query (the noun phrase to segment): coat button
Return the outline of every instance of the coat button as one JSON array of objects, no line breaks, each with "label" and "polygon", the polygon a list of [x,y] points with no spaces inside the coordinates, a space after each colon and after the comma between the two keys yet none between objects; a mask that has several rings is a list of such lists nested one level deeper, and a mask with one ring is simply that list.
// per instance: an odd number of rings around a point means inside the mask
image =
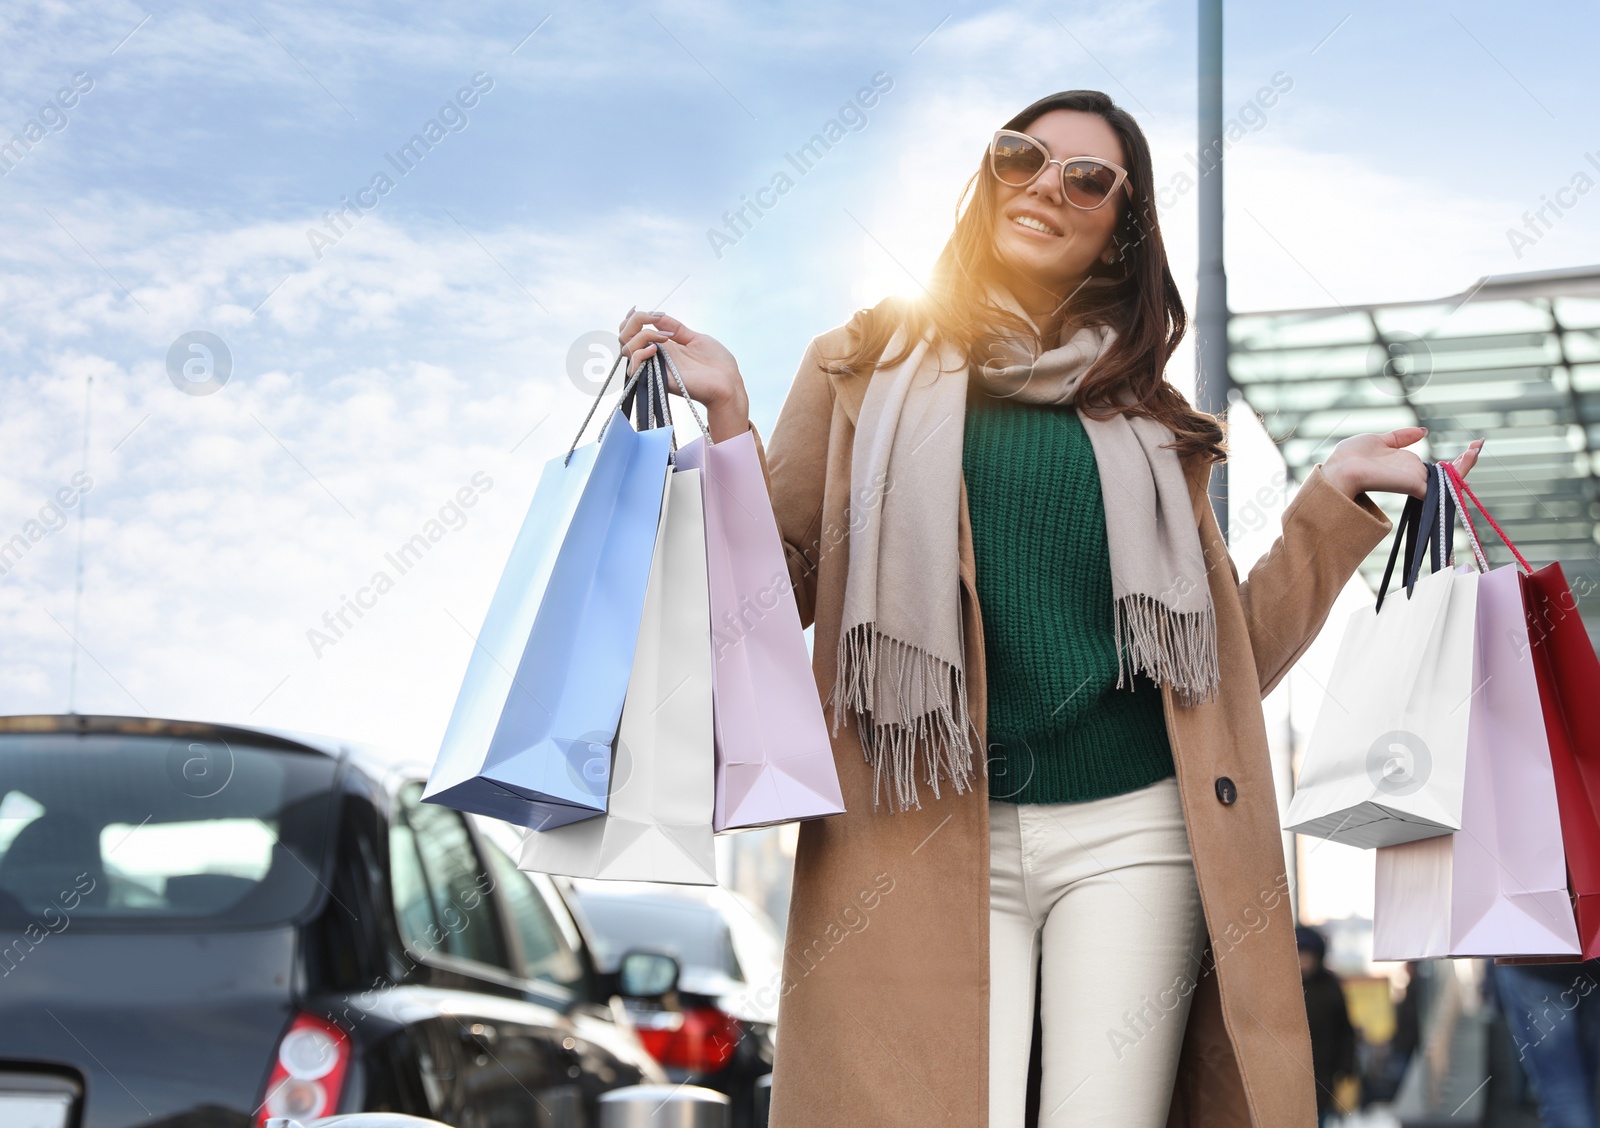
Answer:
[{"label": "coat button", "polygon": [[1237,797],[1237,789],[1235,783],[1228,776],[1218,777],[1215,783],[1215,790],[1218,800],[1225,805],[1232,805]]}]

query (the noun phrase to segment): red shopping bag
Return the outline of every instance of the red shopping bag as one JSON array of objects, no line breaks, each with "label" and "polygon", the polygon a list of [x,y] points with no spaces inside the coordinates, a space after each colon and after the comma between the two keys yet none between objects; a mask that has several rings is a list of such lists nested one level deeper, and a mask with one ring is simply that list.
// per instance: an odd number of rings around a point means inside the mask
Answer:
[{"label": "red shopping bag", "polygon": [[[1583,959],[1600,958],[1600,663],[1577,609],[1577,604],[1558,562],[1533,571],[1517,554],[1526,571],[1520,575],[1530,646],[1554,772],[1565,855]],[[1459,491],[1493,524],[1480,502],[1451,467],[1452,476]]]},{"label": "red shopping bag", "polygon": [[1570,886],[1573,896],[1583,960],[1600,957],[1600,665],[1559,563],[1552,563],[1522,578],[1532,652],[1555,775]]}]

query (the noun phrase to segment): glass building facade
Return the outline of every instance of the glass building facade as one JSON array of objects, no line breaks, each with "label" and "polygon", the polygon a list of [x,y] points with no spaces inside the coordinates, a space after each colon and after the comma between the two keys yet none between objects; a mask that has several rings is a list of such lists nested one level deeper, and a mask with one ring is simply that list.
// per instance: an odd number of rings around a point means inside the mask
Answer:
[{"label": "glass building facade", "polygon": [[[1533,567],[1560,560],[1594,640],[1600,633],[1600,522],[1600,266],[1532,274],[1490,276],[1460,295],[1439,300],[1243,314],[1230,319],[1230,375],[1248,405],[1259,414],[1298,482],[1346,436],[1412,425],[1428,427],[1424,458],[1453,457],[1475,436],[1488,440],[1469,482]],[[1511,561],[1511,556],[1481,520],[1477,524],[1492,567]],[[1362,570],[1376,587],[1389,549],[1387,541],[1367,561]],[[1383,502],[1397,516],[1398,498],[1385,494]],[[1458,532],[1458,562],[1468,549]]]}]

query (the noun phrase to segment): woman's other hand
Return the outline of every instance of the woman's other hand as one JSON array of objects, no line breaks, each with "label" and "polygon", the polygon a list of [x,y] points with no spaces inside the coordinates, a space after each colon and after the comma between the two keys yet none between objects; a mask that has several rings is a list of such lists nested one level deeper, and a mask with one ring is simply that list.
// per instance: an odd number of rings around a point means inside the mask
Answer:
[{"label": "woman's other hand", "polygon": [[[719,342],[705,333],[698,333],[664,312],[632,310],[628,312],[618,330],[621,349],[628,358],[627,372],[629,376],[660,348],[668,348],[690,397],[704,405],[713,442],[731,438],[749,429],[748,399],[739,368],[733,355]],[[669,393],[682,394],[676,380],[669,373],[666,382]]]},{"label": "woman's other hand", "polygon": [[[1383,434],[1361,434],[1348,437],[1337,445],[1322,465],[1324,478],[1351,499],[1364,492],[1381,491],[1400,493],[1420,498],[1426,494],[1427,470],[1422,458],[1405,448],[1421,440],[1428,433],[1424,427],[1405,427]],[[1458,472],[1464,477],[1475,464],[1484,440],[1480,438],[1472,441],[1464,452],[1452,460]]]}]

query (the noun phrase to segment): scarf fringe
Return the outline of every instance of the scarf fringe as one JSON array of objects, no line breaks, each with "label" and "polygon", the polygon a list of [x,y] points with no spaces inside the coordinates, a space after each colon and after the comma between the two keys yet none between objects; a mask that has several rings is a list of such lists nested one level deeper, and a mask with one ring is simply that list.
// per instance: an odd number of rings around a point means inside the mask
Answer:
[{"label": "scarf fringe", "polygon": [[1115,635],[1119,664],[1117,687],[1122,688],[1132,669],[1145,673],[1158,683],[1170,684],[1183,705],[1195,705],[1213,696],[1220,683],[1215,612],[1210,603],[1201,611],[1176,612],[1150,595],[1134,592],[1114,600]]},{"label": "scarf fringe", "polygon": [[[838,646],[837,678],[828,703],[833,708],[833,733],[837,736],[843,713],[849,713],[859,736],[864,758],[874,769],[874,810],[878,810],[881,792],[887,792],[892,813],[922,806],[917,790],[919,767],[936,800],[940,795],[940,774],[949,779],[958,795],[974,786],[972,752],[977,734],[969,713],[964,676],[960,669],[922,649],[880,633],[870,621],[842,632]],[[877,723],[872,715],[879,650],[888,657],[896,715],[906,718],[930,696],[935,706],[909,722]]]}]

